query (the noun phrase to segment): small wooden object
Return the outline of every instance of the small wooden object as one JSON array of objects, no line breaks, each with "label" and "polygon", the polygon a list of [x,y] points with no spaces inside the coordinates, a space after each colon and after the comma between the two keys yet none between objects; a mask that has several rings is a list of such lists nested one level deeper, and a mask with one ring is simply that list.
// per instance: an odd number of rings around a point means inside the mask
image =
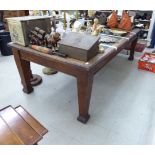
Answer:
[{"label": "small wooden object", "polygon": [[28,112],[21,106],[17,106],[15,109],[22,117],[22,119],[23,117],[25,121],[29,124],[30,124],[33,129],[42,136],[46,134],[48,131],[41,123],[37,120]]},{"label": "small wooden object", "polygon": [[23,144],[30,145],[37,144],[43,137],[48,131],[43,125],[42,125],[30,114],[21,106],[14,108],[12,106],[8,106],[0,110],[0,144],[7,145],[19,145]]},{"label": "small wooden object", "polygon": [[99,48],[98,46],[99,42],[99,37],[95,36],[88,35],[86,34],[82,34],[74,32],[69,32],[71,33],[67,33],[63,39],[58,42],[59,46],[59,51],[63,53],[68,55],[68,57],[74,58],[83,61],[87,61],[94,57],[94,56],[98,54]]},{"label": "small wooden object", "polygon": [[31,46],[31,48],[43,53],[48,54],[52,53],[52,50],[48,48],[36,45],[29,45],[30,48]]}]

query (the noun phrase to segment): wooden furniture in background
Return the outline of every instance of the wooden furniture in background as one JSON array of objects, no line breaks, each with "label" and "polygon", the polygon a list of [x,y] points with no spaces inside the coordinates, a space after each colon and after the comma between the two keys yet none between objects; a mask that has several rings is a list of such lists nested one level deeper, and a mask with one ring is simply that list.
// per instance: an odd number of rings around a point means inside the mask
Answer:
[{"label": "wooden furniture in background", "polygon": [[4,21],[6,25],[5,26],[5,30],[8,31],[9,31],[8,26],[6,19],[7,18],[14,17],[27,16],[29,15],[29,10],[4,10],[3,13],[3,21]]},{"label": "wooden furniture in background", "polygon": [[30,68],[30,62],[41,64],[41,65],[53,68],[59,71],[76,77],[77,79],[78,97],[79,111],[79,115],[77,119],[82,122],[85,123],[87,122],[90,116],[88,110],[89,112],[89,107],[91,95],[93,80],[93,76],[107,63],[118,54],[121,50],[125,48],[130,44],[131,44],[131,48],[130,53],[129,60],[133,60],[134,58],[134,51],[137,41],[140,30],[139,29],[135,29],[123,38],[117,43],[116,43],[111,47],[105,50],[105,52],[103,53],[98,54],[89,61],[85,62],[70,58],[64,58],[39,52],[28,47],[25,47],[12,43],[7,44],[11,47],[12,47],[14,56],[16,63],[21,79],[23,87],[23,91],[26,93],[31,93],[33,90],[30,80],[33,75]]},{"label": "wooden furniture in background", "polygon": [[0,110],[0,145],[36,145],[43,137],[48,131],[43,125],[42,125],[29,113],[21,106],[14,108],[12,106],[8,106]]}]

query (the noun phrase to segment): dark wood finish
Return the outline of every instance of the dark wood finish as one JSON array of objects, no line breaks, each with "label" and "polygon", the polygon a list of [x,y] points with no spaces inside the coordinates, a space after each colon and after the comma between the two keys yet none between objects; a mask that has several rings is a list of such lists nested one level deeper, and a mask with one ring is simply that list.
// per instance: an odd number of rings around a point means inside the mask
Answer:
[{"label": "dark wood finish", "polygon": [[90,116],[88,112],[89,111],[89,107],[91,95],[93,80],[93,76],[92,74],[88,74],[87,72],[81,75],[82,76],[77,77],[77,83],[78,91],[78,95],[79,111],[79,115],[77,119],[83,123],[86,123],[88,120]]},{"label": "dark wood finish", "polygon": [[14,56],[16,64],[18,68],[19,73],[21,78],[21,82],[23,86],[23,91],[26,93],[31,93],[33,90],[32,86],[30,82],[30,80],[32,77],[31,71],[30,68],[30,63],[29,61],[21,60],[20,57],[20,51],[19,51],[14,48],[13,51]]},{"label": "dark wood finish", "polygon": [[131,44],[130,55],[128,59],[129,60],[131,60],[131,62],[134,58],[134,54],[135,50],[134,50],[136,46],[138,39],[137,37]]},{"label": "dark wood finish", "polygon": [[6,10],[2,11],[3,13],[3,21],[6,23],[5,28],[6,26],[5,30],[8,31],[9,31],[9,30],[6,18],[14,17],[27,16],[29,15],[29,10]]},{"label": "dark wood finish", "polygon": [[27,109],[26,111],[22,106],[19,106],[14,109],[22,116],[22,118],[37,132],[37,133],[42,136],[46,134],[48,131],[41,123],[40,125],[40,122],[35,119],[28,111],[27,113]]},{"label": "dark wood finish", "polygon": [[24,47],[13,43],[9,43],[9,46],[13,48],[15,60],[20,74],[21,79],[23,82],[24,92],[29,93],[32,91],[32,87],[30,83],[30,67],[27,66],[31,62],[37,63],[48,67],[53,68],[59,71],[76,77],[77,79],[79,110],[79,115],[78,120],[84,123],[86,123],[89,118],[89,113],[88,113],[92,87],[93,81],[93,75],[94,75],[107,63],[118,54],[121,50],[125,48],[130,44],[132,45],[131,47],[131,51],[129,59],[133,60],[134,50],[136,42],[137,42],[138,34],[140,31],[139,29],[135,29],[124,38],[121,39],[118,43],[114,44],[115,48],[109,48],[104,52],[106,53],[99,54],[92,58],[89,62],[85,62],[70,58],[64,58],[39,52],[28,47]]},{"label": "dark wood finish", "polygon": [[32,86],[36,86],[42,83],[42,79],[40,75],[34,74],[32,74],[31,67],[30,68],[30,63],[27,63],[27,67],[31,69],[29,69],[30,78],[30,82]]},{"label": "dark wood finish", "polygon": [[4,18],[15,17],[24,16],[28,16],[29,14],[29,10],[6,10],[2,11],[4,12]]},{"label": "dark wood finish", "polygon": [[62,50],[62,53],[66,54],[68,57],[77,59],[83,61],[88,61],[96,55],[98,54],[98,51],[99,37],[95,36],[73,32],[69,32],[71,33],[67,33],[63,38],[63,39],[58,42],[59,46],[60,53]]},{"label": "dark wood finish", "polygon": [[1,116],[5,121],[11,130],[15,133],[16,133],[17,136],[20,137],[20,138],[24,144],[27,144],[32,145],[36,143],[42,139],[42,136],[37,133],[28,123],[24,121],[20,115],[10,106],[7,107],[0,111],[0,114]]}]

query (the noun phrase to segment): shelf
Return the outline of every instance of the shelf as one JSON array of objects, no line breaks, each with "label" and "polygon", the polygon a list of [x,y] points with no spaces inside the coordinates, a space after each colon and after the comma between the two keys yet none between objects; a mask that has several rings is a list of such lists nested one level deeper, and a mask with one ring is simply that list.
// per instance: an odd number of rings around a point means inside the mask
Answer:
[{"label": "shelf", "polygon": [[142,29],[142,31],[148,32],[150,30],[146,29]]},{"label": "shelf", "polygon": [[153,11],[149,10],[135,10],[136,13],[133,24],[135,28],[137,24],[138,25],[142,27],[138,27],[141,29],[141,33],[139,35],[139,39],[145,41],[147,41],[147,38],[149,30],[150,24],[152,20],[152,15]]},{"label": "shelf", "polygon": [[135,26],[135,28],[138,28],[145,32],[148,32],[150,30],[148,29],[144,29],[143,27],[139,27]]},{"label": "shelf", "polygon": [[147,41],[147,37],[146,39],[140,38],[139,37],[138,42],[143,41]]},{"label": "shelf", "polygon": [[150,22],[152,20],[143,20],[139,19],[141,20],[135,19],[134,23],[135,22]]}]

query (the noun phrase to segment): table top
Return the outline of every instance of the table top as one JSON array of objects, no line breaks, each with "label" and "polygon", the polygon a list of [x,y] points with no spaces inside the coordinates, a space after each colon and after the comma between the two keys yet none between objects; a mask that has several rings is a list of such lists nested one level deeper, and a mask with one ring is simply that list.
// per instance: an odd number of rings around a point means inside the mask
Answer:
[{"label": "table top", "polygon": [[136,38],[139,36],[137,36],[140,31],[140,29],[134,29],[126,35],[126,36],[119,40],[120,41],[114,44],[110,47],[106,49],[104,53],[100,53],[87,62],[82,61],[67,57],[68,58],[63,58],[58,56],[42,53],[28,47],[26,47],[13,43],[12,42],[7,45],[14,48],[15,48],[21,51],[24,51],[24,53],[29,54],[34,56],[38,56],[43,58],[49,60],[59,63],[62,65],[73,65],[78,68],[86,70],[91,70],[94,66],[102,61],[103,61],[111,55],[115,55],[121,51],[124,48],[132,41]]}]

